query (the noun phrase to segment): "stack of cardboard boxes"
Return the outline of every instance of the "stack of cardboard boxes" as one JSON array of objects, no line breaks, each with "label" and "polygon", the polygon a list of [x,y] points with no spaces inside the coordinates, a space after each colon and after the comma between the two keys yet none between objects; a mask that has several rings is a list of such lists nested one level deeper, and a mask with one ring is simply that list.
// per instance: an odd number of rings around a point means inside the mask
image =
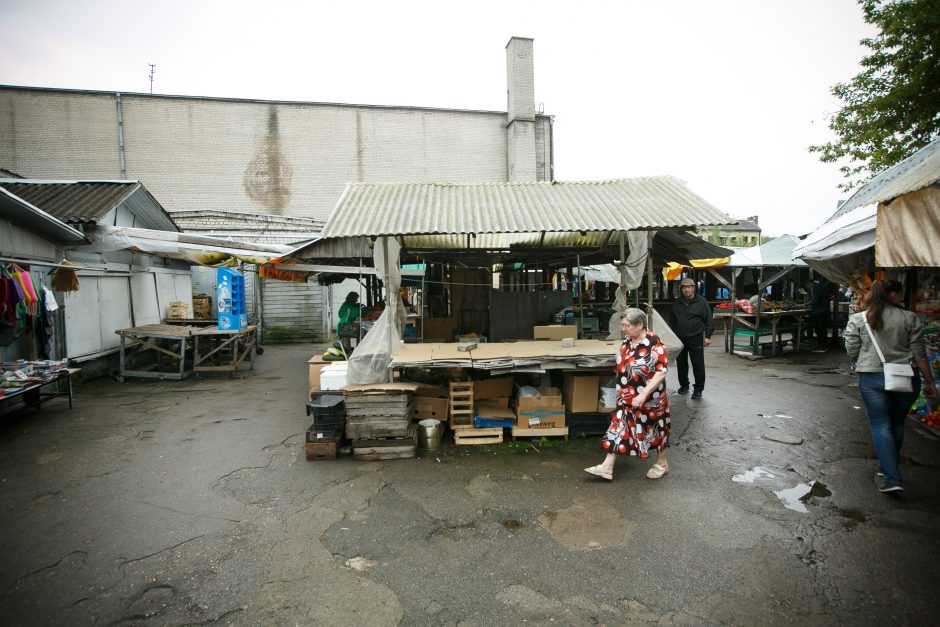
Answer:
[{"label": "stack of cardboard boxes", "polygon": [[509,404],[513,393],[514,378],[510,376],[506,377],[494,377],[473,382],[473,388],[475,407],[474,426],[480,428],[493,428],[497,427],[506,428],[513,426],[515,415]]}]

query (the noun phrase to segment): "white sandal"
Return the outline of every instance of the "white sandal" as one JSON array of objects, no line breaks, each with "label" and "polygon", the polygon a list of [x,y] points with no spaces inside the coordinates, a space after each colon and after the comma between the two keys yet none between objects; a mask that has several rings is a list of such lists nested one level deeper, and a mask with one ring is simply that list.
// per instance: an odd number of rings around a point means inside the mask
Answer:
[{"label": "white sandal", "polygon": [[646,474],[647,478],[654,479],[658,479],[664,476],[669,472],[669,468],[668,463],[662,464],[658,462],[652,466]]},{"label": "white sandal", "polygon": [[605,479],[611,482],[613,478],[612,471],[608,471],[600,465],[595,466],[587,468],[583,470],[589,474]]}]

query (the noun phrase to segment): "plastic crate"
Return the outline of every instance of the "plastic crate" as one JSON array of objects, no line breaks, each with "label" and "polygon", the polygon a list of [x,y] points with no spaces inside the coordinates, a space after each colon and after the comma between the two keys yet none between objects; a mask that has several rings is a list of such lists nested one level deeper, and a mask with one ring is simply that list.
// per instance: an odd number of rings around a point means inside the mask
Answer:
[{"label": "plastic crate", "polygon": [[345,411],[344,396],[335,394],[326,394],[317,397],[306,405],[306,409],[307,415],[320,416],[327,416],[334,415],[345,416]]},{"label": "plastic crate", "polygon": [[515,419],[508,419],[486,418],[478,416],[474,416],[474,428],[512,428],[515,424]]},{"label": "plastic crate", "polygon": [[223,330],[244,330],[247,326],[247,319],[244,278],[239,272],[226,268],[217,268],[217,289],[216,298],[218,314],[218,329]]},{"label": "plastic crate", "polygon": [[341,434],[336,428],[323,428],[312,425],[306,431],[305,443],[311,443],[334,442],[338,440]]}]

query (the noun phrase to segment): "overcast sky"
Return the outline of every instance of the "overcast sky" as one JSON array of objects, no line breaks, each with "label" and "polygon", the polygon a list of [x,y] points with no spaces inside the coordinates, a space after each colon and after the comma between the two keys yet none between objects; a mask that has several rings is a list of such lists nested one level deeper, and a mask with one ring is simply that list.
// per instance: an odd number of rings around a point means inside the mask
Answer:
[{"label": "overcast sky", "polygon": [[758,215],[766,235],[803,234],[813,230],[835,211],[842,179],[836,165],[820,163],[806,148],[832,139],[827,119],[840,108],[829,88],[858,74],[865,51],[859,39],[875,34],[855,0],[655,0],[519,2],[512,0],[462,2],[355,1],[129,0],[0,0],[4,34],[0,41],[0,84],[133,92],[149,92],[149,63],[156,64],[153,93],[506,111],[506,44],[512,35],[534,38],[536,108],[554,116],[556,180],[593,180],[667,174],[676,176],[720,209],[736,217]]}]

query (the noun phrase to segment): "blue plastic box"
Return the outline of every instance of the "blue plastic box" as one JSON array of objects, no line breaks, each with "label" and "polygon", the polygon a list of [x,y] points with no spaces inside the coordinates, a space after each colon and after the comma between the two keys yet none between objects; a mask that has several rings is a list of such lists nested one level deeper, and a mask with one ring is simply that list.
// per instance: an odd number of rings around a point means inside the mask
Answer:
[{"label": "blue plastic box", "polygon": [[216,301],[217,305],[217,322],[219,330],[244,330],[247,326],[247,317],[245,299],[245,283],[244,278],[238,271],[227,268],[218,268],[217,273]]}]

